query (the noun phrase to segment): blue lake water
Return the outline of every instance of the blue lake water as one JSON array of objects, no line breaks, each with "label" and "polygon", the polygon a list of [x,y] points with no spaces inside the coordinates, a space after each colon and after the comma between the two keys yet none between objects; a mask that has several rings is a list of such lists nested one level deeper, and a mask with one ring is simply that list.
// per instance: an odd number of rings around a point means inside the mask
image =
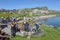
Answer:
[{"label": "blue lake water", "polygon": [[60,27],[60,17],[53,17],[55,18],[50,18],[46,20],[48,21],[45,21],[45,24],[54,26],[59,27]]},{"label": "blue lake water", "polygon": [[38,22],[44,22],[44,24],[51,25],[56,27],[60,27],[60,14],[55,17],[49,18],[45,20],[44,19],[42,20],[40,19],[36,21]]}]

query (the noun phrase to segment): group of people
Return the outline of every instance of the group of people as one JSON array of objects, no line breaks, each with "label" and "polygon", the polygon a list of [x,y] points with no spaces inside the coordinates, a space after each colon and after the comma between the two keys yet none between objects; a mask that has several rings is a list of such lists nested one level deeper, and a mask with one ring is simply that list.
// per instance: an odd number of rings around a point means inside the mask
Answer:
[{"label": "group of people", "polygon": [[[7,18],[3,18],[2,21],[0,22],[0,40],[10,40],[8,38],[11,38],[7,36],[10,36],[10,35],[6,34],[11,31],[11,33],[10,33],[11,34],[11,37],[15,37],[16,34],[16,31],[17,31],[17,27],[16,27],[17,22],[16,19],[13,20],[11,20]],[[7,26],[9,29],[8,29],[9,31],[7,31],[6,29],[3,28],[6,28]],[[10,25],[10,26],[9,26]],[[8,26],[9,26],[9,27]],[[10,29],[10,30],[9,30]],[[6,32],[5,31],[6,31]],[[7,33],[6,32],[7,32]],[[8,37],[8,38],[7,37]]]},{"label": "group of people", "polygon": [[7,27],[8,20],[6,19],[8,18],[2,18],[1,22],[0,23],[0,40],[9,40],[11,39],[7,36],[9,35],[7,34],[3,31],[2,30],[6,27]]},{"label": "group of people", "polygon": [[36,33],[39,33],[40,32],[40,28],[38,23],[32,22],[34,23],[30,23],[26,21],[24,21],[22,25],[23,30],[26,32],[25,35],[27,38],[28,39],[29,39],[32,37],[30,36]]},{"label": "group of people", "polygon": [[27,32],[35,30],[33,31],[38,32],[39,28],[39,25],[38,24],[34,22],[35,23],[29,24],[28,22],[24,21],[23,24],[24,31],[28,31]]},{"label": "group of people", "polygon": [[[19,31],[20,33],[21,30],[26,31],[27,36],[26,34],[27,37],[29,33],[29,32],[34,31],[35,32],[39,32],[39,25],[36,23],[35,22],[31,24],[28,23],[30,22],[24,21],[20,29],[18,26],[18,23],[16,19],[12,20],[14,21],[7,20],[10,21],[8,23],[10,24],[11,28],[11,37],[15,37],[16,36],[16,32]],[[0,27],[0,40],[1,38],[2,40],[1,36],[4,36],[2,34],[6,35],[5,34],[5,32],[3,33],[1,33],[2,27]],[[5,24],[7,24],[7,21],[5,17],[4,20],[2,22]],[[2,38],[5,39],[5,38],[6,37]]]}]

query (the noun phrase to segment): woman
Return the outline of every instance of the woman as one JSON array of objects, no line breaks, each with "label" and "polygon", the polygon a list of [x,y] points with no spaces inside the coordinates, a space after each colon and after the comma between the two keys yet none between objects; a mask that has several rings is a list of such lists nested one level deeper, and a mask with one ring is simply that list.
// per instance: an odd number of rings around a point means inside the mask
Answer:
[{"label": "woman", "polygon": [[13,21],[12,20],[11,27],[12,37],[15,37],[16,35],[16,23]]}]

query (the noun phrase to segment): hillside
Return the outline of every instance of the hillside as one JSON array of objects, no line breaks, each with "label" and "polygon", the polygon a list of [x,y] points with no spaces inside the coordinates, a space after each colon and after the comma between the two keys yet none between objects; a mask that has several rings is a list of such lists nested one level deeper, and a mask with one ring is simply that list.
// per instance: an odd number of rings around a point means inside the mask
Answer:
[{"label": "hillside", "polygon": [[[60,12],[59,11],[55,11],[55,10],[49,10],[49,8],[45,6],[44,7],[35,7],[35,8],[23,8],[23,9],[19,9],[19,10],[18,9],[8,10],[7,9],[0,9],[0,17],[7,17],[7,16],[11,16],[11,17],[23,17],[23,16],[26,16],[26,17],[31,17],[31,14],[32,16],[50,15],[50,14],[60,14]],[[44,10],[46,10],[46,13],[45,14],[43,12],[45,12]],[[40,10],[42,13],[40,13]],[[34,12],[36,12],[35,14]],[[47,13],[47,14],[46,14]],[[4,15],[4,16],[3,16]]]}]

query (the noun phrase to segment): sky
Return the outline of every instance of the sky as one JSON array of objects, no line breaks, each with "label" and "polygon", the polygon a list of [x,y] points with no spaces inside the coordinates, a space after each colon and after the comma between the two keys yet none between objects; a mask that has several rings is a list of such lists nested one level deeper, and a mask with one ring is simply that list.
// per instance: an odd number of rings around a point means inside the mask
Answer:
[{"label": "sky", "polygon": [[60,0],[0,0],[0,8],[9,9],[18,9],[29,8],[33,8],[38,7],[47,6],[49,9],[54,10],[60,10]]}]

